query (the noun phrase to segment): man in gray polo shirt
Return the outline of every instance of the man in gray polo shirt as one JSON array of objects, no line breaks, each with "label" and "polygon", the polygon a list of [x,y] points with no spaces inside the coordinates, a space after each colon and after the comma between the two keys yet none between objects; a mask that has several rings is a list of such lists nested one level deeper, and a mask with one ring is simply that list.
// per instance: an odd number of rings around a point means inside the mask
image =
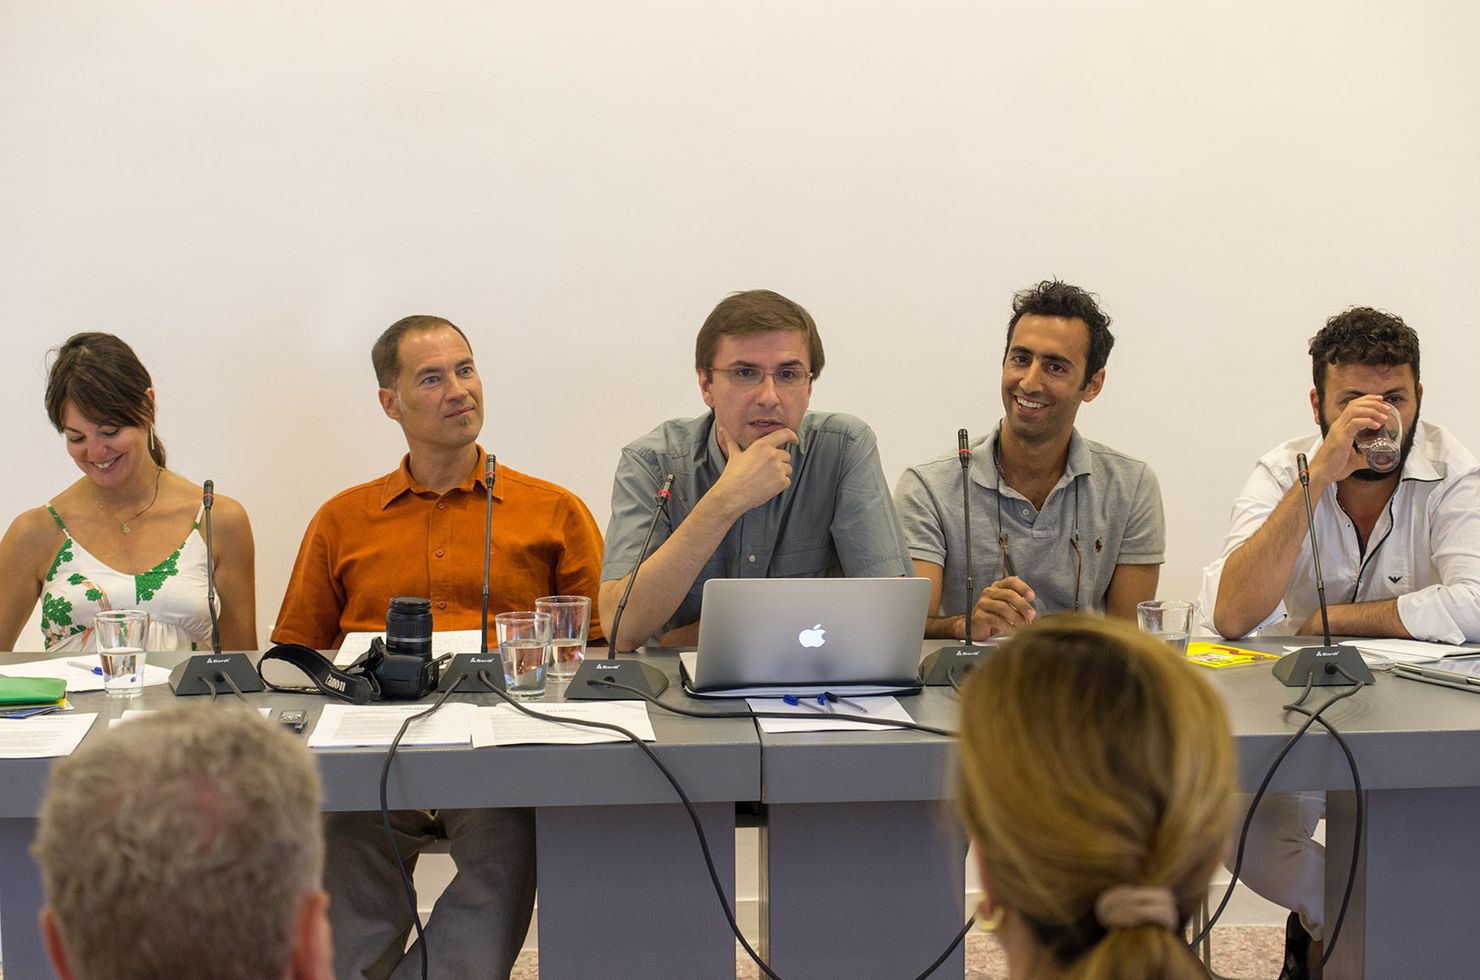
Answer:
[{"label": "man in gray polo shirt", "polygon": [[697,336],[695,365],[702,398],[712,411],[698,418],[669,420],[624,448],[614,479],[612,512],[606,535],[599,601],[602,623],[610,622],[639,554],[665,474],[674,475],[672,495],[654,533],[651,553],[630,595],[614,645],[627,651],[653,639],[666,645],[692,644],[697,638],[703,583],[714,577],[910,576],[910,561],[882,471],[872,430],[859,419],[844,414],[807,412],[812,382],[823,369],[823,348],[811,315],[801,305],[767,289],[731,294],[712,311]]},{"label": "man in gray polo shirt", "polygon": [[975,597],[966,596],[961,462],[955,453],[906,469],[896,486],[895,499],[917,575],[933,581],[933,597],[925,637],[966,639],[966,612],[971,608],[973,640],[1011,631],[1043,614],[1071,610],[1099,611],[1134,619],[1137,603],[1155,596],[1165,544],[1163,508],[1157,479],[1146,464],[1082,437],[1073,426],[1080,406],[1095,399],[1103,388],[1106,362],[1113,343],[1109,318],[1085,290],[1054,280],[1015,294],[1002,370],[1003,421],[996,430],[974,442],[969,473],[973,526],[974,580],[992,579]]}]

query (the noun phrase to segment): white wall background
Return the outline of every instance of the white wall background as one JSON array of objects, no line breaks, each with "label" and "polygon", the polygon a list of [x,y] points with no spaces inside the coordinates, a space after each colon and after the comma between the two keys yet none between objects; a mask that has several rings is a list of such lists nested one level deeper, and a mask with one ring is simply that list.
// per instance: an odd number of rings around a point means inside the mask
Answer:
[{"label": "white wall background", "polygon": [[1100,292],[1119,337],[1103,396],[1080,414],[1084,433],[1148,459],[1163,480],[1170,537],[1162,594],[1193,596],[1201,565],[1219,548],[1230,501],[1257,455],[1309,426],[1306,340],[1329,314],[1359,302],[1402,313],[1424,338],[1425,413],[1480,447],[1472,394],[1480,288],[1480,73],[1473,58],[1480,8],[1465,2],[1044,3],[634,0],[610,3],[144,2],[5,0],[0,6],[0,394],[10,472],[0,488],[0,515],[36,505],[77,477],[41,408],[44,351],[79,329],[113,330],[133,343],[157,380],[161,429],[177,470],[243,500],[257,528],[260,638],[266,640],[304,523],[327,495],[392,468],[404,444],[377,407],[367,348],[382,327],[411,311],[445,314],[471,333],[487,389],[486,443],[507,464],[571,486],[605,524],[611,471],[621,445],[665,417],[701,411],[691,371],[692,336],[710,307],[729,290],[767,285],[793,296],[816,314],[829,354],[813,407],[854,411],[876,427],[889,480],[914,460],[952,449],[958,426],[984,432],[1000,415],[997,375],[1010,292],[1052,274]]}]

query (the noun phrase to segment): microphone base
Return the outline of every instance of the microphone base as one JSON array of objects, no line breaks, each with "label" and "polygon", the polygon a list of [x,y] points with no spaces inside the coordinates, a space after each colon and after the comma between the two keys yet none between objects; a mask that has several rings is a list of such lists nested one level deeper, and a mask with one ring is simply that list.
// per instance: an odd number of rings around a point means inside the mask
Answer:
[{"label": "microphone base", "polygon": [[921,674],[925,686],[953,686],[953,680],[959,684],[964,675],[980,663],[983,657],[991,648],[983,645],[961,645],[941,648],[928,655],[921,664]]},{"label": "microphone base", "polygon": [[564,692],[565,700],[630,700],[636,696],[629,691],[609,687],[606,682],[610,681],[643,691],[647,696],[656,697],[669,687],[669,679],[664,672],[650,664],[634,659],[598,659],[583,661]]},{"label": "microphone base", "polygon": [[193,656],[173,667],[168,683],[176,696],[208,695],[212,693],[207,681],[215,685],[217,694],[232,694],[231,686],[225,679],[228,675],[242,693],[264,692],[264,684],[248,657],[240,653],[202,654]]},{"label": "microphone base", "polygon": [[454,655],[442,672],[437,690],[444,692],[454,689],[461,682],[466,681],[460,689],[460,693],[479,693],[488,689],[485,683],[479,676],[480,671],[487,673],[488,677],[499,690],[507,690],[501,653],[496,652]]},{"label": "microphone base", "polygon": [[1314,671],[1313,686],[1347,686],[1352,683],[1338,671],[1338,667],[1363,684],[1373,684],[1376,679],[1355,647],[1339,644],[1330,646],[1305,647],[1287,654],[1272,666],[1272,675],[1288,687],[1304,688]]}]

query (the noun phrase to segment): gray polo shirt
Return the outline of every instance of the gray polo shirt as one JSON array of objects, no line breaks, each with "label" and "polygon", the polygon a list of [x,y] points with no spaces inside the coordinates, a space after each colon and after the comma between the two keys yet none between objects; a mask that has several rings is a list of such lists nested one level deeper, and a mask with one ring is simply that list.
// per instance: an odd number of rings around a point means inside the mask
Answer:
[{"label": "gray polo shirt", "polygon": [[[1039,612],[1048,613],[1075,609],[1076,557],[1071,541],[1077,521],[1079,561],[1078,609],[1101,611],[1117,564],[1160,564],[1164,561],[1165,527],[1159,484],[1148,465],[1083,437],[1075,430],[1071,435],[1065,472],[1048,496],[1041,511],[1009,485],[1000,485],[1000,516],[1016,572],[1035,590]],[[906,469],[895,488],[895,501],[912,558],[943,566],[943,584],[939,616],[962,615],[970,604],[965,594],[964,529],[960,459],[955,452]],[[996,430],[973,443],[970,471],[974,587],[978,590],[1005,576],[998,524],[999,478],[993,455]]]},{"label": "gray polo shirt", "polygon": [[[798,427],[799,444],[789,447],[793,469],[791,484],[779,495],[741,516],[705,565],[672,618],[659,630],[659,634],[699,620],[704,582],[713,577],[884,577],[913,575],[913,568],[883,474],[873,432],[863,421],[845,414],[808,412]],[[615,476],[610,521],[606,532],[602,581],[621,579],[632,570],[653,512],[656,494],[666,472],[675,475],[671,499],[655,530],[649,554],[656,551],[720,477],[726,464],[713,431],[713,413],[701,417],[668,421],[624,448]]]}]

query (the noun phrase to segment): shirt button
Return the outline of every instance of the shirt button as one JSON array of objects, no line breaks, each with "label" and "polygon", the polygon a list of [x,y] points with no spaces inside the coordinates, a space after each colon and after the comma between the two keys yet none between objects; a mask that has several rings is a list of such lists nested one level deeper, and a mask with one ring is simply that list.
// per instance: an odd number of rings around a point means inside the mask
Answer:
[{"label": "shirt button", "polygon": [[445,600],[439,600],[437,603],[437,607],[440,609],[445,609],[447,604]]},{"label": "shirt button", "polygon": [[750,554],[748,557],[748,562],[752,563],[756,562],[756,555]]},{"label": "shirt button", "polygon": [[436,557],[440,558],[444,556],[444,549],[438,549],[435,553]]},{"label": "shirt button", "polygon": [[438,501],[437,505],[437,509],[445,509],[445,502]]},{"label": "shirt button", "polygon": [[1028,508],[1024,507],[1021,512],[1023,517],[1028,517],[1030,512]]}]

